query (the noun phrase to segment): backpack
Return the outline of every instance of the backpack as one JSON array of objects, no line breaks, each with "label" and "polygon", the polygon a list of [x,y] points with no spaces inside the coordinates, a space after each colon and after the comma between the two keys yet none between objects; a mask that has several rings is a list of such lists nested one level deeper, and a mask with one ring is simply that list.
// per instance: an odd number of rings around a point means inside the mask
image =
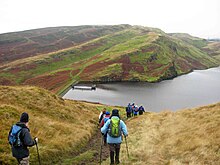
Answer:
[{"label": "backpack", "polygon": [[109,135],[112,137],[120,137],[121,135],[120,123],[120,119],[118,118],[111,118],[110,123]]},{"label": "backpack", "polygon": [[139,110],[136,106],[135,108],[135,112],[138,112]]},{"label": "backpack", "polygon": [[13,125],[11,131],[11,132],[9,136],[9,144],[15,147],[18,147],[22,145],[20,137],[20,132],[21,134],[22,127],[15,125]]},{"label": "backpack", "polygon": [[106,123],[109,118],[110,117],[105,117],[104,119],[104,123]]}]

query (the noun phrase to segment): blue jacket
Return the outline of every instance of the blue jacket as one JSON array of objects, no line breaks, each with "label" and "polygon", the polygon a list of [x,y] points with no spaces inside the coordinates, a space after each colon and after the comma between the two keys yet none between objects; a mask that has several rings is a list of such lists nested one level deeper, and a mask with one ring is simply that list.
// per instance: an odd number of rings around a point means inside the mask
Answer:
[{"label": "blue jacket", "polygon": [[[122,136],[118,137],[112,137],[108,134],[110,133],[107,133],[107,143],[113,143],[117,144],[122,142]],[[122,132],[124,135],[125,136],[127,136],[128,135],[127,128],[125,124],[121,119],[120,121],[120,128]],[[105,125],[101,128],[101,132],[105,134],[107,132],[109,132],[110,123],[110,119],[104,124]],[[116,116],[112,116],[111,118],[119,118]]]},{"label": "blue jacket", "polygon": [[139,111],[141,111],[145,112],[145,110],[143,106],[140,106],[139,109]]}]

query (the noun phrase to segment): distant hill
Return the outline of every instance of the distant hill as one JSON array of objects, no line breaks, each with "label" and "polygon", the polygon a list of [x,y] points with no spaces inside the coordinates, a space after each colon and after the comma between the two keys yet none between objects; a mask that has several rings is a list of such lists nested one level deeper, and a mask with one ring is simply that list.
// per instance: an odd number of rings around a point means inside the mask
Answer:
[{"label": "distant hill", "polygon": [[[220,47],[219,42],[208,42],[207,40],[191,36],[187,34],[178,33],[167,34],[159,29],[139,26],[121,25],[114,26],[91,26],[63,27],[39,29],[15,33],[11,33],[0,35],[1,58],[0,75],[0,84],[5,85],[9,85],[28,84],[43,87],[52,91],[58,92],[67,87],[72,83],[79,82],[103,82],[126,81],[140,81],[155,82],[176,77],[176,76],[190,72],[194,69],[204,69],[220,65]],[[23,48],[19,46],[23,45],[27,45],[27,43],[40,46],[41,48],[30,46]]]},{"label": "distant hill", "polygon": [[24,58],[30,57],[44,53],[52,52],[73,46],[83,43],[96,38],[122,30],[125,28],[129,27],[129,25],[113,26],[91,26],[81,26],[53,27],[38,29],[10,33],[0,34],[0,64],[5,63]]},{"label": "distant hill", "polygon": [[209,41],[213,41],[216,42],[214,41],[220,42],[220,38],[215,38],[211,39],[206,39]]}]

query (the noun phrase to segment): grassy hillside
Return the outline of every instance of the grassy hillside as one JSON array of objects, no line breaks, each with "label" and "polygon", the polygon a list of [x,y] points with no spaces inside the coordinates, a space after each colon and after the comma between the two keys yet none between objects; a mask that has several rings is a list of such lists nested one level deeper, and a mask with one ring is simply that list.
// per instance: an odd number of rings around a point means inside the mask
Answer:
[{"label": "grassy hillside", "polygon": [[[175,165],[192,164],[190,165],[207,164],[217,165],[220,164],[220,129],[219,131],[220,123],[220,103],[197,108],[183,110],[175,112],[164,111],[160,113],[146,113],[142,116],[131,120],[127,123],[129,130],[128,144],[130,159],[127,158],[127,153],[125,143],[122,144],[121,159],[122,164],[129,164],[138,165],[153,164],[162,165],[166,164]],[[108,160],[103,164],[109,164]]]},{"label": "grassy hillside", "polygon": [[[16,87],[0,86],[0,122],[1,126],[0,137],[0,164],[17,164],[11,154],[10,147],[7,140],[8,133],[12,124],[14,124],[19,121],[20,115],[23,112],[28,112],[30,116],[30,120],[29,124],[32,136],[39,138],[39,149],[43,164],[54,164],[62,161],[67,158],[72,157],[80,151],[82,147],[86,145],[89,140],[97,130],[97,122],[98,116],[103,107],[102,105],[73,101],[64,100],[49,92],[43,89],[34,87]],[[37,162],[36,147],[31,147],[31,164],[38,164]],[[110,110],[113,107],[106,107]]]},{"label": "grassy hillside", "polygon": [[[32,136],[39,136],[39,148],[41,157],[43,164],[63,164],[67,165],[85,162],[95,165],[94,158],[99,158],[100,145],[100,137],[95,136],[97,139],[90,140],[93,135],[97,133],[97,118],[100,111],[104,106],[103,105],[87,103],[76,101],[64,100],[49,92],[43,89],[34,87],[16,87],[0,86],[0,122],[1,126],[0,137],[0,164],[16,164],[15,159],[11,155],[9,144],[7,142],[7,136],[11,125],[18,121],[21,113],[25,111],[30,114],[30,120],[29,124]],[[127,120],[126,122],[129,134],[127,141],[130,157],[128,160],[125,142],[122,143],[120,157],[122,164],[136,164],[140,165],[149,164],[169,164],[173,165],[180,164],[211,164],[216,165],[220,163],[220,133],[219,129],[220,123],[220,103],[219,103],[198,108],[189,109],[173,112],[166,111],[159,113],[152,113],[148,112],[143,115]],[[38,164],[36,149],[34,146],[31,150],[31,164]],[[108,158],[103,164],[109,164]],[[124,109],[120,108],[122,116]],[[92,141],[97,141],[96,147]],[[81,149],[87,146],[82,153]],[[110,110],[114,107],[106,107]],[[89,140],[91,144],[86,144]],[[104,150],[108,150],[106,146]]]},{"label": "grassy hillside", "polygon": [[[218,43],[209,43],[208,41],[185,34],[167,34],[158,29],[139,26],[119,25],[117,26],[97,27],[93,26],[85,27],[83,31],[84,36],[91,35],[88,29],[99,30],[102,29],[104,32],[100,34],[97,30],[96,38],[89,38],[68,48],[45,54],[41,54],[21,59],[6,63],[0,66],[0,85],[14,85],[25,84],[39,86],[58,93],[68,86],[72,83],[81,81],[88,82],[100,82],[123,81],[141,81],[154,82],[161,81],[165,79],[169,79],[196,69],[203,69],[220,65],[219,54],[220,47]],[[86,28],[86,35],[84,32]],[[82,32],[80,29],[78,32]]]},{"label": "grassy hillside", "polygon": [[39,54],[52,52],[80,44],[99,37],[119,31],[130,26],[131,25],[108,26],[91,26],[76,26],[70,27],[72,26],[60,27],[53,27],[38,29],[30,30],[19,32],[0,34],[0,64],[7,63],[16,60],[34,56]]}]

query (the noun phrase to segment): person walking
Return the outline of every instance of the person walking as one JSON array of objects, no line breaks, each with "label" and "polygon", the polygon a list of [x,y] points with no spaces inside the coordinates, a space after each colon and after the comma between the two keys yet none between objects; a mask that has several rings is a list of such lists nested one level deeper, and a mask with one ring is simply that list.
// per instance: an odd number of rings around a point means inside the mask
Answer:
[{"label": "person walking", "polygon": [[[102,128],[107,121],[109,120],[110,116],[110,112],[108,111],[106,111],[105,116],[102,120],[100,124],[100,128]],[[106,132],[103,136],[104,140],[104,145],[108,144],[107,143],[107,134]]]},{"label": "person walking", "polygon": [[127,128],[124,122],[120,119],[119,112],[117,109],[113,109],[112,112],[112,114],[110,118],[104,125],[101,129],[101,132],[105,134],[106,132],[107,134],[107,143],[109,144],[110,156],[110,164],[113,165],[114,163],[119,164],[120,162],[119,160],[120,146],[122,142],[122,132],[125,137],[129,136],[128,135],[128,133]]},{"label": "person walking", "polygon": [[145,111],[144,107],[141,105],[138,110],[139,111],[139,115],[142,115]]},{"label": "person walking", "polygon": [[126,110],[127,118],[131,117],[132,109],[130,102],[126,108]]},{"label": "person walking", "polygon": [[100,112],[99,117],[99,124],[100,124],[102,120],[105,116],[106,110],[106,108],[103,108],[102,112]]},{"label": "person walking", "polygon": [[[34,138],[34,140],[32,139],[28,125],[29,120],[29,116],[28,113],[25,112],[21,114],[20,118],[20,122],[18,122],[14,125],[11,128],[9,132],[8,138],[10,145],[11,143],[12,154],[17,160],[19,165],[29,165],[29,151],[28,147],[31,147],[38,143],[38,138]],[[16,144],[11,142],[12,136],[13,136],[13,132],[15,132],[15,130],[19,130],[20,129],[17,139],[20,139],[18,140],[17,140]]]},{"label": "person walking", "polygon": [[139,111],[137,104],[136,106],[135,104],[134,109],[134,116],[137,116]]}]

